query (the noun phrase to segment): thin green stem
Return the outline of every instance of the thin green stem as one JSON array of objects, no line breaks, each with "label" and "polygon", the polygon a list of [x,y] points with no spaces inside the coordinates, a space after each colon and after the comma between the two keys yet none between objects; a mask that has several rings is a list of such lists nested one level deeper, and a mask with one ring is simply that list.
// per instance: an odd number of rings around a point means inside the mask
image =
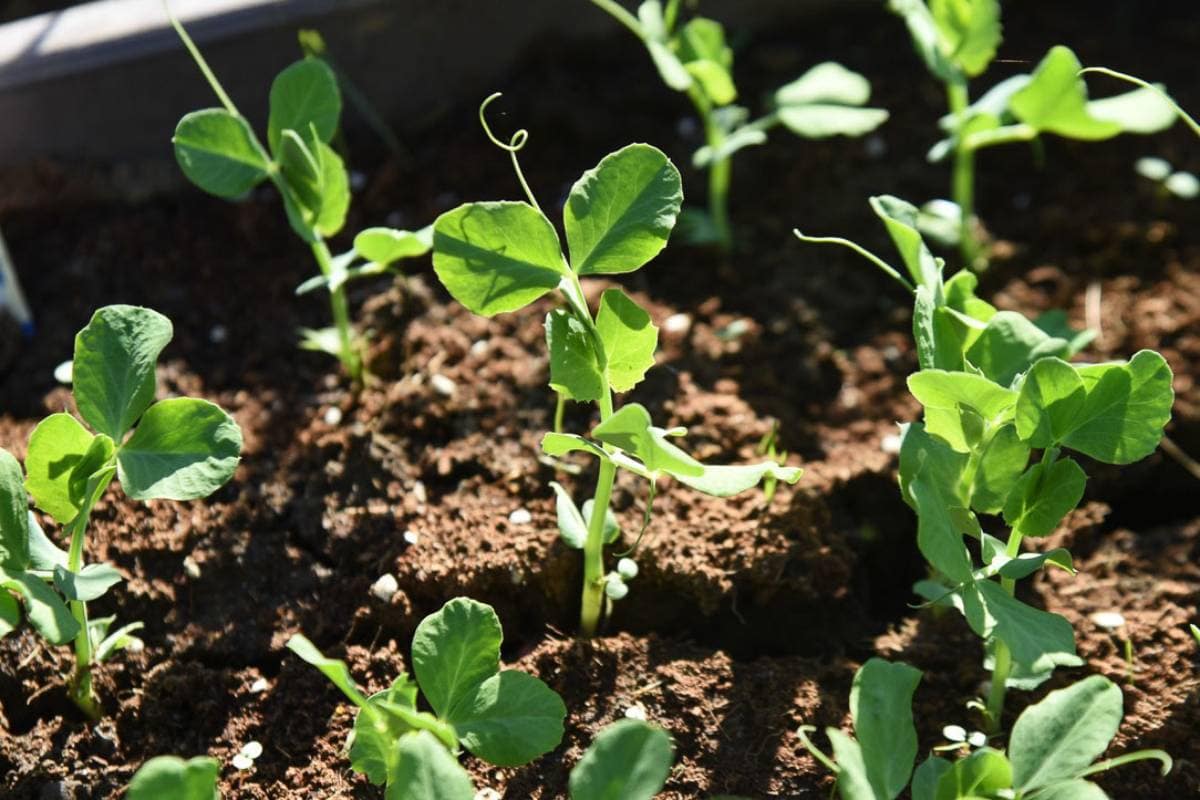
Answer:
[{"label": "thin green stem", "polygon": [[524,147],[528,140],[529,134],[527,129],[520,129],[513,133],[507,144],[494,135],[486,119],[486,108],[503,94],[499,92],[495,92],[484,100],[481,104],[478,112],[481,125],[487,137],[493,144],[509,153],[514,171],[523,190],[531,205],[541,213],[542,210],[522,171],[517,154]]},{"label": "thin green stem", "polygon": [[[715,229],[718,242],[724,251],[732,248],[732,230],[728,212],[728,195],[731,182],[731,158],[723,157],[709,164],[708,197],[709,217]],[[717,153],[725,142],[726,134],[716,120],[712,104],[694,82],[687,92],[703,124],[706,143],[712,152]]]},{"label": "thin green stem", "polygon": [[554,420],[554,433],[563,433],[564,416],[566,397],[560,392],[556,392],[557,399]]},{"label": "thin green stem", "polygon": [[974,269],[980,257],[980,244],[976,236],[976,228],[974,216],[974,150],[970,148],[962,130],[966,121],[966,111],[969,105],[967,82],[963,80],[947,83],[947,94],[950,111],[955,118],[956,134],[952,189],[954,201],[960,209],[960,253],[966,267]]},{"label": "thin green stem", "polygon": [[835,244],[849,248],[874,264],[884,272],[902,285],[910,293],[915,293],[915,286],[897,270],[881,258],[852,241],[839,237],[818,237],[805,235],[799,229],[794,229],[793,233],[800,240],[807,243],[828,244]]},{"label": "thin green stem", "polygon": [[[347,300],[344,284],[331,289],[330,294],[331,310],[339,341],[339,359],[353,380],[360,380],[362,376],[362,360],[356,349],[351,328],[348,299]],[[318,237],[311,243],[311,248],[322,274],[328,278],[332,273],[332,257],[328,247],[323,240]]]},{"label": "thin green stem", "polygon": [[[92,653],[87,606],[83,600],[71,600],[68,606],[79,627],[79,632],[74,642],[75,666],[69,685],[71,699],[89,719],[100,720],[101,711],[93,686],[91,669]],[[70,540],[67,568],[71,573],[77,574],[82,571],[84,539],[91,507],[81,511],[69,526]]]},{"label": "thin green stem", "polygon": [[163,5],[172,25],[216,95],[229,113],[241,117],[240,113],[218,80],[196,45],[171,10],[169,4],[164,0]]},{"label": "thin green stem", "polygon": [[1079,74],[1096,73],[1119,79],[1141,87],[1155,91],[1171,105],[1178,114],[1197,136],[1200,136],[1200,124],[1180,107],[1170,95],[1161,88],[1142,79],[1104,67],[1090,67],[1080,70]]},{"label": "thin green stem", "polygon": [[668,0],[668,2],[663,17],[665,30],[668,35],[672,32],[678,19],[678,15],[680,6],[680,0]]},{"label": "thin green stem", "polygon": [[645,34],[639,21],[635,16],[614,0],[591,0],[594,4],[608,13],[640,38],[644,38]]}]

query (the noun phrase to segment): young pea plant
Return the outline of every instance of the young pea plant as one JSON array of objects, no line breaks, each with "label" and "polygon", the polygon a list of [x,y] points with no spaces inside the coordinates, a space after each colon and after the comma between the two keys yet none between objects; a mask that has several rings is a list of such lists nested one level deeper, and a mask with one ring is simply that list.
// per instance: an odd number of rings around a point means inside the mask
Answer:
[{"label": "young pea plant", "polygon": [[[500,670],[501,623],[491,606],[466,598],[455,598],[418,624],[412,643],[412,664],[415,682],[402,673],[389,688],[365,697],[354,683],[344,662],[326,657],[305,637],[296,633],[286,646],[329,678],[359,709],[347,745],[351,768],[377,785],[386,785],[387,800],[471,800],[475,795],[471,780],[456,758],[461,748],[494,765],[505,767],[523,765],[552,750],[561,741],[566,710],[561,698],[539,679],[518,670]],[[434,713],[418,710],[418,690]]]},{"label": "young pea plant", "polygon": [[918,743],[910,703],[922,673],[908,665],[871,658],[855,675],[850,700],[855,739],[837,728],[826,729],[835,757],[831,758],[819,750],[808,736],[815,728],[803,725],[798,732],[805,747],[837,775],[837,791],[842,800],[894,800],[909,784],[912,800],[1104,800],[1109,795],[1086,778],[1121,765],[1146,760],[1159,760],[1164,777],[1172,767],[1170,755],[1160,750],[1141,750],[1094,763],[1114,739],[1123,716],[1123,696],[1120,688],[1103,676],[1092,676],[1049,694],[1040,702],[1026,708],[1014,723],[1006,752],[984,745],[955,762],[932,754],[913,772]]},{"label": "young pea plant", "polygon": [[1134,78],[1141,86],[1132,92],[1090,101],[1080,62],[1069,47],[1053,46],[1031,74],[1016,74],[998,83],[972,103],[968,82],[986,72],[1001,41],[1000,0],[890,0],[889,8],[905,20],[914,45],[929,71],[946,86],[949,114],[938,122],[946,137],[933,146],[927,158],[935,163],[953,154],[952,205],[937,200],[923,208],[922,223],[927,232],[946,231],[940,237],[948,244],[958,243],[963,263],[975,270],[987,265],[982,229],[975,215],[975,152],[1004,143],[1034,141],[1046,133],[1083,141],[1099,141],[1124,133],[1150,134],[1163,130],[1175,122],[1178,108],[1161,90]]},{"label": "young pea plant", "polygon": [[[125,494],[136,500],[190,500],[209,496],[233,477],[243,444],[240,428],[224,410],[206,400],[182,397],[155,402],[155,363],[173,334],[169,319],[147,308],[111,305],[97,311],[75,340],[73,374],[75,406],[85,425],[68,412],[52,414],[37,425],[29,440],[24,470],[10,454],[0,450],[0,585],[18,596],[30,623],[51,645],[74,643],[76,665],[69,682],[69,696],[88,717],[98,720],[102,711],[93,689],[92,668],[118,651],[141,643],[132,633],[143,625],[134,622],[109,634],[112,617],[89,621],[87,603],[98,599],[123,578],[111,564],[84,564],[86,531],[93,508],[116,477]],[[30,495],[37,507],[63,526],[70,548],[65,553],[48,538],[27,506]],[[20,607],[9,591],[0,591],[0,636],[11,632],[20,621]]]},{"label": "young pea plant", "polygon": [[611,724],[602,729],[569,775],[569,800],[650,800],[660,792],[670,772],[673,761],[673,746],[670,736],[662,728],[640,720],[624,719]]},{"label": "young pea plant", "polygon": [[126,800],[221,800],[217,786],[221,764],[216,759],[208,756],[200,756],[185,760],[176,756],[156,756],[143,764],[134,775],[125,793]]},{"label": "young pea plant", "polygon": [[658,477],[669,476],[710,495],[729,496],[750,488],[769,476],[794,484],[802,471],[770,461],[748,466],[703,466],[669,441],[687,431],[655,427],[646,408],[634,402],[616,410],[615,393],[631,391],[654,364],[658,333],[648,313],[620,289],[606,289],[593,316],[579,278],[630,273],[645,265],[664,248],[683,201],[679,171],[661,151],[647,144],[631,144],[607,156],[573,185],[562,213],[569,254],[564,253],[554,226],[540,208],[521,171],[517,154],[529,138],[523,129],[505,146],[483,124],[489,138],[509,153],[529,202],[470,202],[441,215],[434,223],[433,262],[437,277],[456,300],[482,317],[518,310],[556,289],[565,305],[548,312],[545,322],[552,388],[564,399],[597,405],[600,419],[590,439],[557,431],[544,435],[542,451],[553,459],[578,450],[598,457],[600,465],[591,507],[580,510],[565,489],[555,484],[559,527],[566,544],[585,552],[580,628],[586,637],[595,633],[607,601],[624,597],[637,566],[630,560],[614,573],[604,574],[604,548],[620,534],[608,505],[618,467],[648,480],[647,523]]},{"label": "young pea plant", "polygon": [[343,229],[350,201],[350,179],[342,159],[330,144],[338,129],[342,104],[337,77],[322,58],[304,57],[278,74],[271,86],[266,146],[260,141],[246,118],[240,113],[181,24],[172,16],[172,25],[223,106],[188,113],[178,122],[173,139],[175,156],[184,174],[200,189],[224,199],[238,199],[266,180],[272,182],[281,195],[290,227],[310,248],[320,273],[297,287],[297,295],[320,289],[328,290],[333,324],[330,328],[301,330],[301,348],[324,352],[337,358],[354,382],[363,379],[362,344],[352,331],[346,284],[353,280],[394,270],[395,261],[427,254],[431,246],[429,228],[414,232],[376,227],[358,233],[350,250],[334,256],[327,241]]},{"label": "young pea plant", "polygon": [[[921,370],[908,378],[908,388],[924,408],[924,422],[903,426],[899,473],[902,495],[918,515],[918,546],[935,575],[914,588],[930,602],[956,607],[987,644],[992,680],[984,711],[986,727],[993,732],[1000,727],[1006,688],[1036,688],[1056,666],[1078,665],[1072,628],[1065,618],[1027,605],[1014,597],[1016,582],[1049,565],[1073,572],[1071,555],[1062,547],[1039,553],[1022,553],[1023,541],[1048,536],[1082,499],[1087,477],[1081,465],[1065,453],[1071,450],[1103,463],[1125,465],[1149,456],[1158,446],[1173,405],[1172,372],[1161,355],[1144,349],[1127,361],[1085,365],[1067,362],[1087,341],[1086,335],[1060,330],[1061,321],[1042,327],[1015,312],[999,311],[975,295],[976,277],[965,269],[944,281],[941,262],[933,257],[916,229],[917,209],[895,197],[871,199],[902,256],[909,278],[876,256],[844,240],[800,238],[807,241],[834,241],[852,246],[914,292],[913,328]],[[995,515],[1008,532],[999,537],[985,531],[978,515]],[[964,535],[976,541],[982,564],[977,564],[964,544]],[[1029,463],[1034,450],[1042,453],[1036,463]]]},{"label": "young pea plant", "polygon": [[838,135],[859,136],[868,133],[888,119],[887,110],[862,107],[869,101],[870,85],[864,77],[834,62],[821,63],[773,93],[773,110],[751,121],[749,109],[735,104],[739,94],[733,79],[733,50],[727,45],[724,27],[715,20],[698,16],[679,24],[680,0],[668,0],[665,9],[659,0],[644,0],[633,15],[616,0],[591,0],[636,35],[644,43],[664,83],[673,90],[686,93],[702,123],[706,143],[693,156],[694,167],[708,170],[708,213],[689,209],[681,221],[687,223],[688,238],[695,243],[713,242],[727,250],[732,247],[733,237],[728,208],[733,155],[743,148],[765,143],[769,129],[782,125],[802,138],[817,139]]}]

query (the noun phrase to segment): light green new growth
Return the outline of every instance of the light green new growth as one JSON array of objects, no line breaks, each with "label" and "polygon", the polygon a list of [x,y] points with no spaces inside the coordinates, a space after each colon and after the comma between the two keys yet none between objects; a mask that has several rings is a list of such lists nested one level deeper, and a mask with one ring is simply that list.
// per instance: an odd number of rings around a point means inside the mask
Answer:
[{"label": "light green new growth", "polygon": [[708,213],[686,210],[687,236],[692,242],[715,242],[727,251],[734,244],[728,205],[733,154],[744,148],[765,143],[768,131],[780,124],[802,138],[816,139],[838,135],[859,136],[872,131],[888,119],[887,110],[866,107],[871,88],[866,78],[833,62],[819,63],[799,78],[773,92],[773,111],[751,121],[748,108],[734,104],[739,95],[732,76],[733,50],[727,45],[724,27],[715,20],[697,16],[678,26],[680,0],[668,0],[665,10],[660,0],[646,0],[639,5],[636,17],[615,0],[591,0],[637,36],[646,47],[664,83],[673,90],[687,94],[702,122],[706,144],[693,155],[694,167],[708,170]]},{"label": "light green new growth", "polygon": [[176,756],[158,756],[149,760],[138,769],[128,787],[125,796],[129,800],[219,800],[220,794],[217,788],[220,766],[216,759],[206,756],[195,757],[186,761]]},{"label": "light green new growth", "polygon": [[342,101],[337,78],[324,59],[306,56],[278,74],[271,85],[266,147],[257,137],[248,121],[238,110],[181,24],[171,15],[171,23],[223,106],[188,113],[177,125],[173,139],[175,156],[184,174],[202,190],[226,199],[240,198],[267,179],[281,194],[290,227],[309,246],[320,273],[297,288],[297,295],[322,288],[329,292],[333,328],[301,330],[301,347],[334,355],[355,382],[363,378],[362,344],[353,334],[345,285],[352,280],[394,270],[395,261],[427,254],[431,246],[429,228],[414,232],[373,227],[358,234],[350,250],[335,256],[326,242],[343,229],[350,201],[350,177],[339,155],[330,144],[339,127]]},{"label": "light green new growth", "polygon": [[547,313],[545,324],[550,361],[550,385],[562,399],[596,404],[600,420],[590,439],[557,431],[546,434],[541,445],[546,455],[556,457],[580,450],[599,458],[599,474],[590,507],[578,508],[564,487],[555,485],[560,530],[566,543],[585,551],[580,630],[590,637],[596,630],[608,601],[620,599],[628,592],[625,575],[604,570],[604,546],[621,535],[608,506],[618,467],[649,480],[646,522],[659,476],[668,475],[705,493],[728,497],[770,478],[795,483],[802,471],[772,462],[742,467],[702,465],[667,440],[685,432],[654,427],[646,408],[634,403],[616,410],[615,393],[632,390],[653,365],[658,333],[647,312],[619,288],[604,291],[594,316],[580,281],[580,276],[624,274],[640,269],[665,247],[682,204],[680,173],[660,150],[645,144],[632,144],[607,156],[573,185],[563,210],[567,252],[525,181],[517,156],[529,136],[520,130],[506,144],[493,136],[483,113],[496,94],[482,104],[479,115],[488,138],[511,154],[515,172],[530,202],[470,202],[441,215],[434,224],[434,271],[452,296],[470,310],[484,316],[516,311],[557,289],[565,304]]},{"label": "light green new growth", "polygon": [[[347,746],[352,768],[377,785],[386,785],[386,797],[408,800],[472,800],[475,791],[467,774],[456,759],[461,746],[483,760],[500,767],[520,766],[552,750],[561,741],[566,710],[561,698],[542,681],[518,670],[500,670],[501,624],[492,607],[467,598],[455,598],[419,623],[412,642],[412,663],[416,681],[401,673],[389,688],[366,697],[359,691],[343,661],[327,658],[301,634],[293,634],[286,647],[328,677],[359,710]],[[418,688],[434,713],[417,710]]]},{"label": "light green new growth", "polygon": [[[930,148],[929,161],[939,161],[953,152],[952,208],[945,208],[945,201],[934,201],[923,208],[920,222],[925,233],[959,245],[963,264],[975,270],[987,265],[982,232],[975,214],[975,153],[982,148],[1011,142],[1032,141],[1045,133],[1092,142],[1125,133],[1149,134],[1168,128],[1182,112],[1161,87],[1101,68],[1083,69],[1072,50],[1062,45],[1051,48],[1032,74],[1017,74],[1003,80],[972,102],[968,82],[986,71],[1002,39],[999,0],[890,0],[889,8],[905,20],[915,48],[932,74],[946,86],[949,114],[938,122],[947,137]],[[1088,71],[1104,72],[1140,85],[1136,91],[1091,101],[1082,75]]]},{"label": "light green new growth", "polygon": [[670,736],[660,727],[639,720],[625,719],[609,725],[601,730],[580,760],[571,771],[569,779],[569,800],[651,800],[662,788],[669,774],[673,760],[673,747]]},{"label": "light green new growth", "polygon": [[[139,621],[109,632],[114,617],[89,620],[86,606],[123,578],[110,564],[84,564],[85,536],[91,512],[115,477],[126,495],[134,499],[190,500],[209,496],[231,479],[239,460],[243,435],[229,414],[206,400],[182,397],[155,402],[155,367],[159,354],[173,336],[169,319],[149,309],[130,306],[109,306],[99,310],[75,339],[73,371],[75,405],[86,426],[69,413],[56,413],[41,421],[30,436],[24,469],[4,450],[0,455],[0,587],[16,593],[32,626],[53,645],[74,642],[76,663],[70,682],[70,698],[91,718],[98,719],[102,712],[92,687],[92,667],[122,649],[141,644],[133,632],[143,627]],[[38,508],[62,525],[70,548],[64,553],[44,533],[27,505],[30,496]],[[0,591],[0,637],[12,631],[20,621],[20,608],[8,591]]]},{"label": "light green new growth", "polygon": [[[992,732],[999,728],[1007,687],[1035,688],[1058,666],[1079,664],[1070,623],[1060,616],[1028,606],[1014,597],[1015,582],[1048,565],[1073,571],[1070,554],[1061,548],[1041,553],[1022,553],[1023,540],[1049,536],[1082,498],[1087,477],[1080,465],[1063,451],[1073,450],[1101,462],[1123,466],[1149,456],[1160,442],[1173,405],[1172,374],[1162,355],[1141,350],[1128,361],[1086,365],[1068,362],[1091,337],[1071,331],[1057,315],[1031,321],[1014,312],[1000,311],[974,294],[977,278],[966,269],[944,280],[941,261],[933,257],[917,231],[917,208],[897,198],[885,196],[870,200],[897,247],[914,288],[913,330],[921,370],[908,379],[909,390],[924,408],[924,422],[903,426],[899,473],[902,495],[918,515],[918,546],[935,574],[915,587],[928,602],[956,607],[987,644],[993,677],[986,707],[986,723]],[[999,515],[1009,529],[1005,541],[985,532],[977,515]],[[962,537],[976,539],[983,564],[976,564]],[[888,276],[900,277],[900,270],[881,264]],[[1041,458],[1029,463],[1035,449]]]}]

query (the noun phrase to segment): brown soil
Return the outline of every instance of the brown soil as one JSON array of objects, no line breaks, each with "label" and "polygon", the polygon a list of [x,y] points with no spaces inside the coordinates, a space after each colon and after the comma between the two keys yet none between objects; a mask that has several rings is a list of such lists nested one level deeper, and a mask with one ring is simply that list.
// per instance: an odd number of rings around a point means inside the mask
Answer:
[{"label": "brown soil", "polygon": [[[379,382],[353,397],[324,358],[294,350],[294,329],[323,320],[320,298],[291,296],[311,268],[270,191],[233,206],[187,190],[131,195],[130,186],[158,185],[163,168],[133,173],[39,165],[5,177],[0,214],[42,329],[28,345],[0,347],[0,443],[20,456],[36,419],[71,402],[51,375],[94,308],[109,302],[146,303],[173,318],[177,333],[160,374],[160,392],[205,395],[234,412],[247,437],[237,478],[208,502],[135,504],[111,492],[98,508],[89,537],[88,558],[113,562],[129,579],[94,605],[94,613],[146,621],[144,652],[123,655],[99,672],[108,718],[90,727],[69,706],[61,682],[69,657],[25,631],[0,642],[0,795],[16,798],[113,797],[141,762],[158,753],[232,755],[251,738],[266,748],[253,770],[222,769],[228,798],[377,797],[339,753],[352,717],[326,679],[281,648],[297,630],[348,662],[360,684],[380,689],[404,666],[410,635],[420,618],[463,593],[495,605],[506,627],[505,657],[561,691],[570,711],[563,747],[527,768],[500,771],[466,758],[478,782],[509,798],[562,797],[568,771],[598,729],[637,705],[674,734],[678,759],[665,796],[827,797],[831,778],[798,744],[797,725],[845,725],[852,671],[871,654],[906,660],[926,671],[917,699],[922,746],[937,744],[944,724],[972,724],[965,707],[984,681],[980,645],[958,618],[912,611],[910,586],[923,570],[883,440],[917,412],[902,383],[914,366],[905,301],[883,277],[843,252],[796,245],[790,227],[850,236],[881,253],[890,252],[864,198],[885,191],[920,200],[945,192],[945,173],[922,161],[941,98],[910,52],[898,21],[874,9],[848,9],[780,30],[743,54],[738,73],[748,99],[827,57],[867,73],[894,118],[882,132],[887,158],[871,157],[861,141],[799,142],[781,133],[737,161],[733,202],[742,241],[733,263],[678,245],[623,283],[662,323],[680,313],[688,322],[663,333],[659,363],[635,394],[660,420],[689,427],[688,446],[705,460],[747,461],[774,420],[806,477],[765,507],[760,492],[721,502],[673,486],[660,495],[639,558],[641,572],[602,639],[574,641],[581,559],[558,541],[548,481],[557,477],[582,498],[592,474],[562,475],[537,458],[537,441],[551,421],[540,307],[487,321],[449,302],[424,265],[407,281],[356,287],[353,299],[376,342],[370,362]],[[979,205],[1005,256],[985,276],[984,289],[998,304],[1028,312],[1062,306],[1082,326],[1089,286],[1098,286],[1103,334],[1086,357],[1123,357],[1144,346],[1162,350],[1176,371],[1177,406],[1170,434],[1184,449],[1200,454],[1200,252],[1195,205],[1158,198],[1132,174],[1132,160],[1151,151],[1200,172],[1195,140],[1178,130],[1158,137],[1079,146],[1049,140],[1040,172],[1022,148],[984,153]],[[1056,676],[1055,686],[1095,670],[1123,683],[1128,716],[1112,753],[1153,745],[1175,755],[1176,771],[1164,781],[1149,767],[1129,767],[1102,779],[1115,798],[1186,796],[1200,788],[1198,653],[1186,630],[1200,590],[1200,527],[1193,478],[1160,453],[1131,468],[1091,468],[1088,503],[1052,541],[1073,547],[1081,575],[1037,578],[1028,597],[1073,621],[1087,668]],[[603,153],[632,139],[661,143],[683,165],[694,142],[681,142],[675,125],[687,108],[653,82],[644,54],[623,36],[581,53],[543,43],[507,85],[512,121],[533,131],[523,164],[547,205]],[[514,195],[507,160],[479,135],[469,102],[414,145],[421,173],[385,163],[371,172],[347,229],[384,221],[417,226],[464,199]],[[1114,1],[1093,32],[1056,4],[1012,4],[1003,59],[1036,59],[1051,42],[1070,41],[1085,60],[1160,78],[1194,109],[1195,15],[1146,19]],[[638,529],[645,487],[622,480],[614,504],[626,532]],[[402,590],[386,604],[368,590],[382,573],[396,575]],[[1088,615],[1118,609],[1128,620],[1125,632],[1098,629]],[[573,407],[566,424],[582,431],[590,417]],[[702,181],[688,172],[684,188],[698,198]],[[1014,694],[1012,714],[1039,695]],[[515,509],[530,511],[530,524],[509,522]],[[1125,661],[1123,636],[1133,642],[1133,672]],[[995,79],[1028,64],[999,64]]]}]

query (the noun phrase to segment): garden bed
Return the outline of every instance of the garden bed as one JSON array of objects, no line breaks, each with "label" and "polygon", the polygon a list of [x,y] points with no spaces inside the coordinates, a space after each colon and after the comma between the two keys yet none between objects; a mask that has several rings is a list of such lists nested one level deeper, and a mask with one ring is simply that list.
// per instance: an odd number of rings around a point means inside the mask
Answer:
[{"label": "garden bed", "polygon": [[[164,354],[159,391],[208,397],[233,412],[247,439],[237,478],[208,502],[135,504],[109,493],[94,515],[89,556],[115,563],[129,581],[94,605],[97,613],[146,622],[144,652],[123,654],[98,674],[108,718],[89,726],[73,708],[61,683],[68,657],[26,631],[0,641],[0,791],[13,798],[114,796],[142,761],[160,753],[231,755],[252,738],[266,747],[251,771],[223,770],[223,790],[233,798],[379,797],[340,754],[352,717],[334,688],[282,646],[300,630],[375,691],[402,669],[415,623],[455,595],[492,603],[505,625],[504,656],[560,691],[569,711],[564,745],[527,768],[503,771],[467,757],[477,783],[511,798],[559,797],[570,769],[598,729],[637,705],[674,735],[678,757],[664,796],[826,797],[832,778],[798,743],[797,725],[843,725],[853,670],[871,654],[905,660],[927,673],[915,697],[921,747],[936,744],[943,724],[970,724],[964,706],[985,681],[980,643],[959,618],[912,610],[911,582],[924,576],[911,512],[900,501],[888,438],[920,411],[903,386],[916,364],[907,297],[849,254],[799,245],[790,229],[852,236],[880,253],[886,249],[865,197],[887,191],[916,200],[945,194],[945,171],[922,160],[943,100],[910,51],[898,19],[859,8],[761,38],[738,65],[749,98],[830,57],[866,74],[892,117],[875,141],[775,139],[738,157],[731,201],[740,244],[731,259],[677,244],[625,284],[664,330],[659,360],[636,397],[668,424],[688,426],[691,451],[704,460],[748,461],[774,420],[805,476],[766,507],[758,491],[726,501],[669,489],[656,502],[635,586],[600,639],[576,640],[581,559],[560,542],[537,440],[552,420],[541,307],[485,321],[450,301],[424,265],[407,282],[358,284],[350,292],[376,342],[369,361],[378,381],[354,396],[324,357],[295,350],[295,328],[321,320],[320,302],[291,295],[311,269],[269,190],[233,206],[188,189],[152,193],[158,174],[45,164],[4,175],[3,228],[41,327],[34,341],[2,353],[0,444],[21,458],[35,421],[71,402],[52,374],[94,308],[112,302],[147,304],[173,319],[177,337]],[[1162,351],[1177,376],[1172,440],[1200,454],[1200,220],[1194,203],[1161,200],[1131,170],[1135,158],[1154,151],[1181,168],[1200,169],[1195,141],[1179,129],[1150,139],[1124,137],[1099,146],[1046,141],[1044,169],[1021,146],[991,151],[981,161],[980,213],[1003,244],[981,292],[1001,307],[1031,312],[1062,306],[1077,327],[1086,324],[1085,294],[1098,292],[1102,333],[1083,358],[1124,357],[1143,347]],[[1168,779],[1143,764],[1098,779],[1114,797],[1188,796],[1200,788],[1200,656],[1188,632],[1200,590],[1200,519],[1195,480],[1161,452],[1130,468],[1092,466],[1086,503],[1054,537],[1071,544],[1081,574],[1039,576],[1029,599],[1071,621],[1087,668],[1122,684],[1127,716],[1111,752],[1160,746],[1177,759]],[[695,143],[679,141],[688,109],[654,81],[638,44],[620,36],[584,51],[542,42],[498,88],[508,92],[496,127],[531,130],[522,163],[543,198],[560,198],[581,170],[626,141],[654,142],[684,166]],[[470,97],[436,129],[409,144],[421,171],[350,154],[366,177],[348,227],[384,223],[418,227],[463,200],[518,196],[507,158],[485,141]],[[1006,57],[1021,71],[1051,44],[1068,38],[1086,62],[1122,67],[1167,83],[1184,106],[1200,107],[1193,76],[1197,19],[1129,17],[1120,37],[1112,24],[1133,9],[1117,2],[1086,19],[1049,3],[1006,7]],[[631,530],[642,513],[642,490],[619,483],[613,507]],[[1037,694],[1013,693],[1014,711],[1085,670],[1063,670]],[[1089,622],[1090,613],[1116,610],[1128,620],[1116,634]],[[387,602],[370,591],[381,574],[395,575],[400,590]],[[703,180],[685,170],[685,194],[698,201]],[[569,409],[574,430],[589,420]]]}]

